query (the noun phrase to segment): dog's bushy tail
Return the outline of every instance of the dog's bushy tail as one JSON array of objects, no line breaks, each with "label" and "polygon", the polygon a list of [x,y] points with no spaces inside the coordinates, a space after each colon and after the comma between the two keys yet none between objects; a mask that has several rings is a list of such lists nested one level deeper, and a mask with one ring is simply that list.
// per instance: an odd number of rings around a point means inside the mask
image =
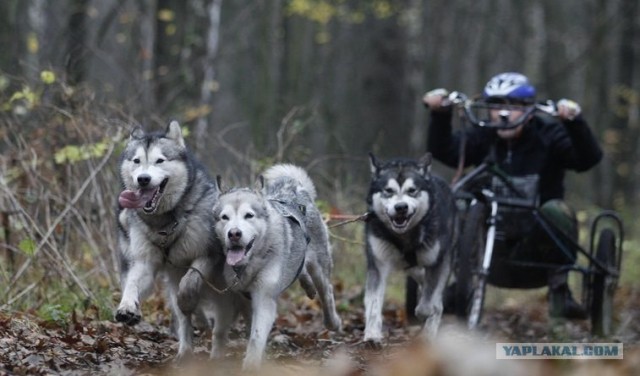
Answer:
[{"label": "dog's bushy tail", "polygon": [[267,182],[275,180],[282,177],[287,177],[296,180],[307,192],[310,196],[312,200],[316,200],[317,196],[316,188],[307,172],[302,168],[298,166],[290,164],[278,164],[267,169],[262,175]]}]

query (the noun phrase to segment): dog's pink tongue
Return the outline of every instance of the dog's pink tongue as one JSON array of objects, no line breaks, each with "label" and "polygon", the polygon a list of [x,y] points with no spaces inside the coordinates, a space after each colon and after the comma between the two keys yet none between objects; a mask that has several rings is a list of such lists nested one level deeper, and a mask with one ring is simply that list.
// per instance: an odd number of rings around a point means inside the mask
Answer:
[{"label": "dog's pink tongue", "polygon": [[120,194],[118,199],[120,204],[123,208],[140,208],[144,206],[153,196],[154,190],[150,189],[148,190],[139,190],[135,191],[131,190],[125,190]]},{"label": "dog's pink tongue", "polygon": [[234,266],[241,261],[244,257],[245,252],[244,249],[232,250],[230,249],[227,254],[226,259],[227,264],[231,266]]}]

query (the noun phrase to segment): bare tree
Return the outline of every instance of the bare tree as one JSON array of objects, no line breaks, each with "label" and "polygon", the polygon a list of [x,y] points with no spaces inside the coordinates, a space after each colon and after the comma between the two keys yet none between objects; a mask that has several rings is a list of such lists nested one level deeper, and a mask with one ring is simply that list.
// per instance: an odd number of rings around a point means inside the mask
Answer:
[{"label": "bare tree", "polygon": [[[200,92],[200,104],[201,108],[206,107],[211,108],[213,93],[215,89],[215,60],[218,52],[220,23],[222,0],[212,0],[208,8],[208,14],[209,26],[206,45],[206,56],[204,60],[204,76]],[[209,121],[211,118],[209,111],[205,111],[198,119],[196,127],[196,153],[200,153],[204,151],[206,137],[210,126]]]},{"label": "bare tree", "polygon": [[30,78],[30,81],[35,81],[41,69],[41,62],[40,45],[45,39],[45,34],[47,18],[46,11],[46,0],[30,0],[28,4],[27,17],[27,22],[29,26],[29,30],[27,36],[27,53],[25,58],[26,64],[25,75]]},{"label": "bare tree", "polygon": [[68,79],[72,85],[84,81],[86,73],[85,64],[85,60],[87,52],[86,46],[87,28],[87,7],[90,0],[71,0],[71,12],[68,23],[68,34],[66,60],[66,71]]},{"label": "bare tree", "polygon": [[154,81],[155,73],[155,55],[154,55],[156,39],[156,34],[157,4],[156,0],[144,0],[139,3],[140,9],[140,47],[141,63],[140,68],[141,72],[140,79],[140,87],[142,103],[142,109],[145,116],[153,111],[155,107]]}]

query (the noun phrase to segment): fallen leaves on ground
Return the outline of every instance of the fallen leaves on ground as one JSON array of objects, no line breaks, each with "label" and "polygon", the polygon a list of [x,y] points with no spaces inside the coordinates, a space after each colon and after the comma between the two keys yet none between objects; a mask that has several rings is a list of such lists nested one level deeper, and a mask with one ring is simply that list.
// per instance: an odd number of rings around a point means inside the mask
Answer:
[{"label": "fallen leaves on ground", "polygon": [[[632,302],[622,296],[616,335],[606,342],[624,342],[624,361],[614,361],[499,361],[495,360],[495,342],[595,342],[599,339],[590,338],[588,321],[551,323],[547,320],[544,302],[532,302],[531,307],[508,308],[489,310],[485,313],[480,331],[473,333],[461,329],[454,317],[445,315],[439,341],[429,344],[416,340],[420,327],[407,325],[404,310],[395,304],[388,305],[384,311],[385,343],[380,350],[362,342],[364,323],[362,305],[356,297],[342,298],[342,316],[344,329],[342,333],[333,333],[323,329],[320,309],[316,302],[305,299],[289,299],[287,295],[281,300],[279,316],[269,339],[266,364],[259,374],[280,376],[327,375],[400,375],[546,375],[640,375],[640,352],[636,346],[640,340],[640,323],[637,317],[640,307],[636,301]],[[190,362],[175,364],[173,360],[178,346],[170,332],[167,314],[149,313],[155,323],[144,322],[134,327],[128,327],[118,323],[74,315],[65,326],[44,322],[27,313],[0,312],[0,373],[23,375],[133,375],[228,375],[238,374],[246,343],[244,326],[241,322],[232,332],[227,354],[223,360],[209,360],[210,331],[198,331],[195,342],[195,353]]]}]

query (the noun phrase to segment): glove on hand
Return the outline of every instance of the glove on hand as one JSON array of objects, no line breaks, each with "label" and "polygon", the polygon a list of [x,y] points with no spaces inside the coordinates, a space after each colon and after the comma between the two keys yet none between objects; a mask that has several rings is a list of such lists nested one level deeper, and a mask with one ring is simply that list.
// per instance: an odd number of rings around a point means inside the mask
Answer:
[{"label": "glove on hand", "polygon": [[581,113],[581,109],[580,105],[576,102],[568,99],[560,99],[557,103],[557,109],[558,115],[561,119],[565,120],[573,120]]},{"label": "glove on hand", "polygon": [[425,106],[430,108],[436,110],[450,106],[452,102],[448,98],[449,93],[446,89],[442,88],[438,88],[433,90],[429,91],[423,96],[422,100]]}]

